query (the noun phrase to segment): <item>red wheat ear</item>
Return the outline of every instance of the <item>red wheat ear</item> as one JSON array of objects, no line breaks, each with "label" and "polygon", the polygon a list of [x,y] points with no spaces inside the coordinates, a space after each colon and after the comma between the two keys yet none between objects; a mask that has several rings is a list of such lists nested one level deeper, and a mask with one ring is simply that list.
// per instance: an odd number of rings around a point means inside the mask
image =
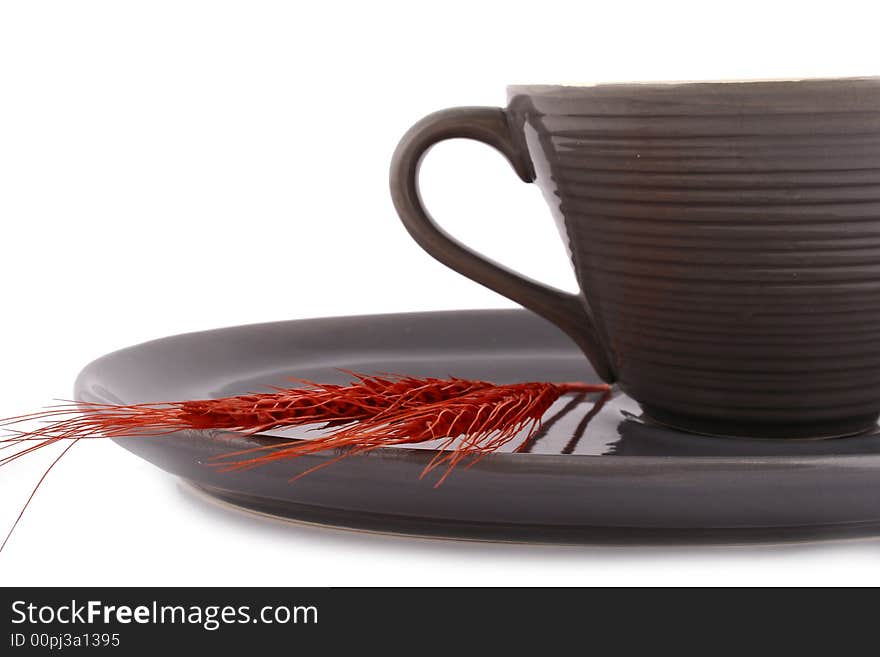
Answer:
[{"label": "red wheat ear", "polygon": [[[54,460],[37,483],[1,547],[1,552],[46,475],[76,442],[83,439],[159,436],[189,429],[215,429],[256,433],[275,429],[323,423],[336,428],[327,435],[310,440],[300,440],[223,455],[212,464],[222,470],[246,469],[331,449],[344,449],[339,456],[294,478],[299,477],[351,455],[393,445],[410,444],[440,439],[444,442],[421,476],[445,465],[445,470],[436,485],[442,483],[459,463],[470,457],[471,463],[505,445],[523,432],[526,443],[535,433],[546,410],[563,394],[603,392],[595,411],[608,397],[609,386],[602,384],[536,382],[498,385],[484,381],[453,378],[420,378],[395,375],[368,376],[349,372],[354,380],[347,385],[323,384],[295,379],[302,387],[214,399],[136,404],[111,404],[68,402],[34,413],[0,420],[0,424],[15,435],[0,441],[0,450],[13,450],[0,458],[0,466],[60,441],[70,441],[60,455]],[[16,427],[34,420],[47,422],[39,428],[23,431]]]},{"label": "red wheat ear", "polygon": [[[19,450],[0,458],[0,466],[57,441],[163,435],[183,430],[215,429],[256,433],[276,429],[324,423],[334,425],[358,423],[356,429],[338,431],[324,438],[311,441],[308,453],[357,443],[356,436],[361,436],[370,446],[380,438],[380,427],[385,427],[384,444],[414,443],[449,436],[465,435],[481,429],[519,432],[525,419],[537,419],[563,393],[607,392],[609,386],[578,383],[525,383],[498,385],[485,381],[454,378],[419,378],[396,375],[368,376],[349,372],[355,379],[348,385],[324,384],[294,378],[302,388],[272,388],[275,392],[240,395],[223,398],[135,404],[114,404],[81,402],[66,402],[38,412],[0,420],[0,425],[16,435],[0,441],[0,450],[20,446]],[[45,421],[45,425],[22,432],[15,427],[33,421]],[[518,414],[510,408],[521,408]]]}]

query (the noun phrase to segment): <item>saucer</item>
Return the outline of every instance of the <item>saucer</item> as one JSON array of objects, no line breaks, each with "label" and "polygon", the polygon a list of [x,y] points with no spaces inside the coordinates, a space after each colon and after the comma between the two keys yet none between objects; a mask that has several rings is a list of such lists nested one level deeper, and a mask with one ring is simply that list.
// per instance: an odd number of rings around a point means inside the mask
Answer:
[{"label": "saucer", "polygon": [[[722,438],[693,435],[650,422],[633,400],[619,391],[595,414],[592,397],[562,397],[545,415],[542,428],[524,452],[512,453],[516,441],[468,469],[459,468],[438,488],[419,474],[435,453],[431,446],[390,447],[348,458],[291,483],[290,478],[335,456],[330,452],[267,465],[250,471],[220,473],[205,465],[214,455],[311,435],[302,429],[250,436],[224,431],[186,431],[164,436],[118,439],[121,446],[222,501],[265,514],[347,528],[425,536],[514,541],[578,543],[732,542],[818,539],[880,534],[880,430],[846,438],[813,441]],[[478,378],[495,382],[599,380],[579,351],[555,326],[524,310],[476,310],[313,319],[243,326],[169,337],[113,352],[89,364],[76,379],[75,398],[91,402],[132,403],[219,397],[264,390],[292,376],[339,384],[350,379],[340,368],[366,373],[391,372],[419,376]]]}]

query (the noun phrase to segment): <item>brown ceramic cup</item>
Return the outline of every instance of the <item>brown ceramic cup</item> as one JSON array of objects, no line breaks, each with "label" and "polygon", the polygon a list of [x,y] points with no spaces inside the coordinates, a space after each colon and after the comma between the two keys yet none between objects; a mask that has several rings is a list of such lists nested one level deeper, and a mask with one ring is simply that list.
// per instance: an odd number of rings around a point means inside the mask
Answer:
[{"label": "brown ceramic cup", "polygon": [[[781,438],[831,437],[873,428],[880,411],[880,78],[857,79],[585,86],[511,86],[507,109],[468,107],[439,111],[418,122],[403,138],[392,159],[391,188],[396,209],[415,241],[441,262],[549,319],[573,338],[605,381],[616,382],[658,422],[701,433]],[[539,183],[565,236],[581,292],[574,296],[522,277],[460,244],[436,225],[420,201],[417,178],[420,159],[433,144],[452,137],[484,141],[505,155],[522,181]]]}]

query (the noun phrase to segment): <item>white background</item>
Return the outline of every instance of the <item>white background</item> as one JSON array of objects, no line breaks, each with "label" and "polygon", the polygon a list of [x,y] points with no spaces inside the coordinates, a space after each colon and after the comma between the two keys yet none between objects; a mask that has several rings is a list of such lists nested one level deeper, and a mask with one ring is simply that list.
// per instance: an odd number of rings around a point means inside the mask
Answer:
[{"label": "white background", "polygon": [[[482,2],[159,2],[27,2],[0,4],[0,193],[2,308],[0,417],[37,409],[55,397],[66,397],[81,366],[104,352],[167,334],[269,320],[397,311],[512,306],[510,302],[442,267],[412,243],[394,214],[387,190],[387,166],[396,141],[415,120],[435,109],[463,104],[502,105],[508,83],[880,75],[875,3]],[[182,492],[173,478],[109,443],[77,445],[47,480],[0,560],[0,584],[186,585],[539,584],[880,584],[879,541],[751,548],[561,548],[414,540],[292,526],[219,509]],[[455,142],[436,147],[423,168],[423,192],[433,213],[449,230],[478,249],[536,278],[570,289],[574,283],[557,232],[537,188],[519,183],[501,157],[482,145]],[[43,454],[0,471],[0,531],[8,527],[50,456]]]}]

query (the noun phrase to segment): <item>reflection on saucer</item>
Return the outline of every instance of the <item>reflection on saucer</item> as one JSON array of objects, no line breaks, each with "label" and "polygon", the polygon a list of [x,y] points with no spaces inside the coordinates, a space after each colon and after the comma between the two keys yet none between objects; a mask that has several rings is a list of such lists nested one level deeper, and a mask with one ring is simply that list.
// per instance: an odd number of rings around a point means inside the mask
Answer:
[{"label": "reflection on saucer", "polygon": [[843,438],[816,440],[758,439],[708,436],[689,433],[657,423],[644,415],[636,402],[618,390],[600,409],[595,403],[595,396],[579,396],[562,400],[549,411],[539,432],[533,437],[525,451],[531,453],[557,453],[587,455],[644,456],[770,456],[857,454],[880,453],[880,433],[876,431]]}]

